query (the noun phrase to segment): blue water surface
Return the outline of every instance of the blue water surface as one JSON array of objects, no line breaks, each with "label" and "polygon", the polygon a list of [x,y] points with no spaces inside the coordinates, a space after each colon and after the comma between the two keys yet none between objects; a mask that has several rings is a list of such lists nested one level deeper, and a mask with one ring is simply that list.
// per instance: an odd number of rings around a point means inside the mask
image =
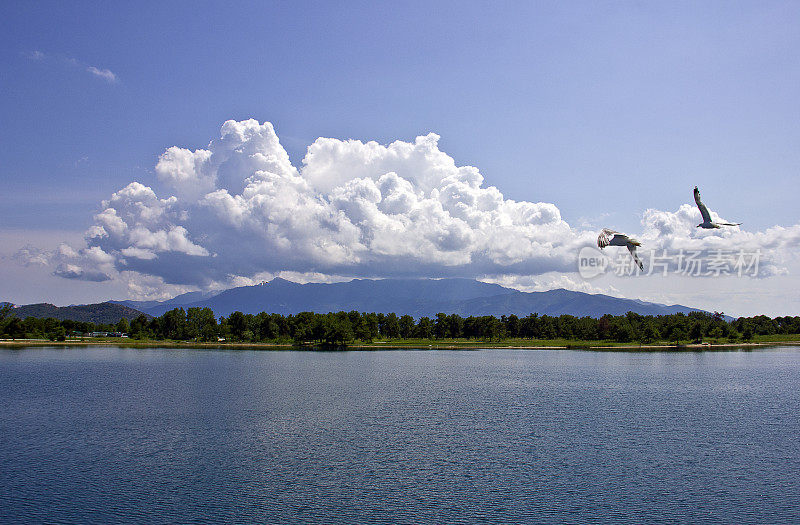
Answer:
[{"label": "blue water surface", "polygon": [[786,347],[746,352],[599,352],[554,350],[413,351],[337,352],[138,349],[105,348],[0,349],[0,522],[95,523],[512,523],[800,523],[800,350]]}]

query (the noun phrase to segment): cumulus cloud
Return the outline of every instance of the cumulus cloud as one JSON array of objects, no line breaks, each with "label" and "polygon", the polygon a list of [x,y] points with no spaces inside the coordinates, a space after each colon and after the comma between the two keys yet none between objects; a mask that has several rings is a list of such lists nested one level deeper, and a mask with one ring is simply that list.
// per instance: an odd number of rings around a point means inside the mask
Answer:
[{"label": "cumulus cloud", "polygon": [[51,258],[47,252],[31,245],[26,245],[15,253],[12,257],[16,262],[26,267],[33,266],[45,266],[49,264]]},{"label": "cumulus cloud", "polygon": [[49,251],[39,249],[31,246],[27,246],[17,251],[13,257],[17,262],[25,266],[54,266],[53,275],[69,279],[97,282],[109,281],[116,272],[115,267],[115,257],[96,246],[89,247],[78,250],[65,243],[61,243],[55,250]]},{"label": "cumulus cloud", "polygon": [[[702,220],[700,213],[696,206],[684,204],[673,212],[651,209],[645,211],[642,218],[643,232],[640,238],[649,249],[650,253],[666,252],[673,254],[680,251],[697,253],[704,257],[708,257],[718,253],[735,253],[739,252],[751,254],[759,253],[760,263],[757,277],[767,277],[784,273],[787,258],[795,254],[800,244],[800,224],[788,227],[775,226],[759,232],[744,231],[740,226],[708,230],[695,228]],[[728,222],[712,211],[712,219],[716,221]]]},{"label": "cumulus cloud", "polygon": [[54,273],[54,275],[68,279],[72,279],[95,282],[103,282],[111,279],[110,276],[98,270],[84,269],[76,265],[65,263],[59,264]]},{"label": "cumulus cloud", "polygon": [[[159,158],[154,172],[169,194],[160,196],[149,186],[133,181],[106,200],[86,235],[87,248],[54,255],[58,275],[71,278],[110,276],[139,276],[150,280],[149,295],[154,287],[205,288],[256,282],[264,276],[283,275],[371,277],[414,276],[440,277],[523,276],[551,275],[546,281],[574,289],[590,289],[578,282],[551,277],[560,273],[575,273],[579,247],[595,244],[596,231],[569,227],[554,204],[506,199],[498,188],[486,184],[478,168],[459,165],[438,146],[439,137],[433,133],[389,144],[319,137],[308,149],[300,167],[293,166],[272,125],[254,120],[224,122],[219,137],[200,150],[169,146]],[[642,239],[652,247],[713,249],[744,246],[775,250],[799,244],[800,226],[749,233],[737,228],[708,232],[696,230],[700,212],[686,204],[673,213],[649,209],[644,215]],[[527,287],[541,286],[532,280]]]}]

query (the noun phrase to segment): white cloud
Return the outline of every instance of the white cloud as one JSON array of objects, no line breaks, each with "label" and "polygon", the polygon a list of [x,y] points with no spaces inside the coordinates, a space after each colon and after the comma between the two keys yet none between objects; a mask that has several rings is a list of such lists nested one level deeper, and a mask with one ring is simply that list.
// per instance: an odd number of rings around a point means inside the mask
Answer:
[{"label": "white cloud", "polygon": [[108,69],[100,69],[96,67],[92,66],[88,66],[85,71],[87,71],[95,76],[105,80],[110,83],[114,83],[118,81],[116,74]]},{"label": "white cloud", "polygon": [[198,291],[197,287],[191,286],[184,286],[167,284],[160,277],[149,275],[144,275],[137,272],[123,271],[118,274],[117,279],[125,285],[128,297],[135,300],[165,300],[187,292]]},{"label": "white cloud", "polygon": [[[265,275],[313,276],[308,280],[404,276],[482,276],[523,289],[562,287],[575,290],[615,292],[582,282],[575,273],[579,247],[595,244],[597,231],[567,225],[555,204],[507,200],[497,187],[486,185],[477,167],[458,166],[454,159],[439,149],[437,134],[386,144],[319,137],[310,147],[299,169],[292,165],[271,124],[250,120],[224,122],[219,137],[200,150],[171,146],[159,157],[155,174],[173,195],[158,196],[150,186],[134,181],[109,197],[86,236],[87,248],[53,258],[57,262],[81,268],[62,267],[64,277],[87,278],[93,268],[105,275],[134,281],[137,274],[150,283],[135,293],[152,296],[156,287],[178,289],[214,288],[261,281]],[[795,250],[800,243],[800,225],[753,233],[737,228],[709,231],[698,230],[699,211],[687,203],[674,212],[647,210],[643,217],[643,232],[637,235],[649,249],[762,249],[767,273],[780,273],[782,260],[774,254]]]},{"label": "white cloud", "polygon": [[578,276],[554,272],[535,276],[515,275],[505,275],[485,276],[478,279],[479,281],[496,284],[506,287],[526,292],[538,292],[556,289],[563,289],[593,294],[603,294],[618,297],[622,296],[619,290],[612,285],[598,286],[594,283],[582,279]]},{"label": "white cloud", "polygon": [[19,250],[11,257],[16,261],[24,266],[45,266],[49,264],[50,258],[47,252],[31,245],[27,245]]},{"label": "white cloud", "polygon": [[111,277],[99,270],[85,269],[77,265],[66,263],[60,263],[56,268],[54,275],[65,278],[85,281],[100,282],[106,281],[111,279]]},{"label": "white cloud", "polygon": [[[760,264],[758,277],[767,277],[785,273],[785,266],[788,259],[796,256],[800,243],[800,224],[788,227],[775,226],[759,232],[747,232],[739,226],[708,230],[695,227],[703,220],[697,207],[684,203],[674,212],[649,209],[644,212],[642,220],[643,232],[639,238],[648,249],[640,250],[645,253],[651,250],[658,252],[665,250],[673,254],[680,251],[693,251],[708,256],[720,251],[732,252],[760,253]],[[725,221],[712,211],[712,219]]]},{"label": "white cloud", "polygon": [[160,157],[155,169],[160,180],[173,188],[180,196],[188,198],[196,198],[214,189],[214,179],[206,173],[205,165],[212,155],[211,151],[199,149],[193,152],[187,149],[175,147],[174,146],[167,149]]},{"label": "white cloud", "polygon": [[104,252],[97,246],[88,247],[80,250],[76,250],[68,244],[62,243],[55,249],[51,251],[40,250],[32,247],[26,247],[17,251],[13,258],[19,263],[25,266],[54,266],[53,275],[69,279],[98,282],[111,280],[113,275],[117,273],[114,268],[115,258],[111,255]]},{"label": "white cloud", "polygon": [[23,56],[30,60],[42,62],[47,62],[58,65],[75,68],[79,68],[95,77],[103,80],[109,83],[117,83],[119,80],[117,74],[106,68],[100,68],[86,64],[72,57],[61,55],[53,55],[47,54],[38,50],[29,51],[23,52]]}]

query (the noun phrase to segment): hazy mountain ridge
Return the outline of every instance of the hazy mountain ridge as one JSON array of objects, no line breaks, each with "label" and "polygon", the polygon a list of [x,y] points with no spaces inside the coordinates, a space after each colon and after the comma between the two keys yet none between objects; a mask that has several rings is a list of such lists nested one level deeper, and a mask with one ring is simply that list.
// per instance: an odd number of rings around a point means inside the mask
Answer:
[{"label": "hazy mountain ridge", "polygon": [[141,309],[152,315],[158,315],[172,308],[207,307],[212,309],[217,316],[226,316],[235,311],[256,314],[262,311],[286,315],[306,311],[325,313],[331,311],[351,311],[409,314],[415,317],[433,316],[440,312],[455,313],[463,316],[492,315],[498,316],[514,314],[521,316],[536,313],[543,315],[559,315],[564,314],[599,317],[605,314],[619,315],[631,311],[645,315],[662,315],[700,310],[680,305],[666,305],[560,289],[541,292],[523,292],[488,283],[467,279],[408,279],[358,280],[340,283],[316,283],[300,284],[277,278],[261,285],[231,288],[200,301],[175,303],[170,301]]},{"label": "hazy mountain ridge", "polygon": [[467,279],[411,279],[357,280],[339,283],[314,283],[300,284],[278,278],[260,285],[233,288],[220,292],[190,292],[165,301],[110,301],[102,303],[59,307],[46,303],[20,306],[11,310],[11,314],[21,318],[31,317],[102,323],[116,323],[120,318],[133,319],[142,314],[156,317],[174,308],[209,307],[216,316],[228,316],[235,311],[254,314],[265,312],[286,315],[306,311],[321,313],[341,311],[380,312],[432,317],[441,312],[458,314],[462,316],[509,315],[525,316],[532,313],[555,316],[565,314],[596,317],[606,314],[621,315],[631,311],[644,315],[664,315],[702,310],[681,305],[667,305],[561,289],[539,292],[523,292],[488,283]]},{"label": "hazy mountain ridge", "polygon": [[[554,316],[565,314],[581,317],[585,316],[599,317],[605,314],[622,315],[630,311],[643,315],[662,315],[701,310],[679,305],[666,305],[613,297],[600,294],[589,294],[561,289],[541,292],[522,292],[516,291],[501,296],[475,299],[466,302],[462,305],[462,311],[453,311],[462,315],[503,315],[492,312],[503,311],[508,315],[513,314],[520,316],[536,313]],[[530,309],[536,307],[535,311]]]}]

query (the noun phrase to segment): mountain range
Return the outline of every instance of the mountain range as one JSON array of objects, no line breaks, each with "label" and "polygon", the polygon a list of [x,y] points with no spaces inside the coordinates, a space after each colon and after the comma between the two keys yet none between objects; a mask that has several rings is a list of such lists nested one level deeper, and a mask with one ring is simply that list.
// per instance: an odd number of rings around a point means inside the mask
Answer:
[{"label": "mountain range", "polygon": [[22,319],[29,317],[40,318],[54,318],[60,320],[70,320],[83,322],[104,323],[117,323],[122,317],[129,321],[139,316],[142,312],[129,306],[112,302],[81,305],[73,305],[60,307],[47,303],[41,303],[19,306],[11,309],[9,314]]},{"label": "mountain range", "polygon": [[209,307],[218,316],[226,316],[235,311],[256,314],[264,311],[269,313],[294,314],[303,311],[325,312],[351,311],[409,314],[415,317],[434,316],[440,312],[470,316],[493,315],[497,316],[513,314],[524,316],[534,312],[553,316],[564,314],[599,317],[605,314],[621,315],[631,311],[644,315],[663,315],[701,310],[680,305],[667,305],[561,289],[539,292],[522,292],[497,285],[466,279],[389,279],[377,280],[359,279],[347,282],[325,284],[321,283],[300,284],[277,278],[259,285],[233,288],[218,293],[192,292],[162,302],[116,301],[121,304],[157,317],[172,308]]}]

